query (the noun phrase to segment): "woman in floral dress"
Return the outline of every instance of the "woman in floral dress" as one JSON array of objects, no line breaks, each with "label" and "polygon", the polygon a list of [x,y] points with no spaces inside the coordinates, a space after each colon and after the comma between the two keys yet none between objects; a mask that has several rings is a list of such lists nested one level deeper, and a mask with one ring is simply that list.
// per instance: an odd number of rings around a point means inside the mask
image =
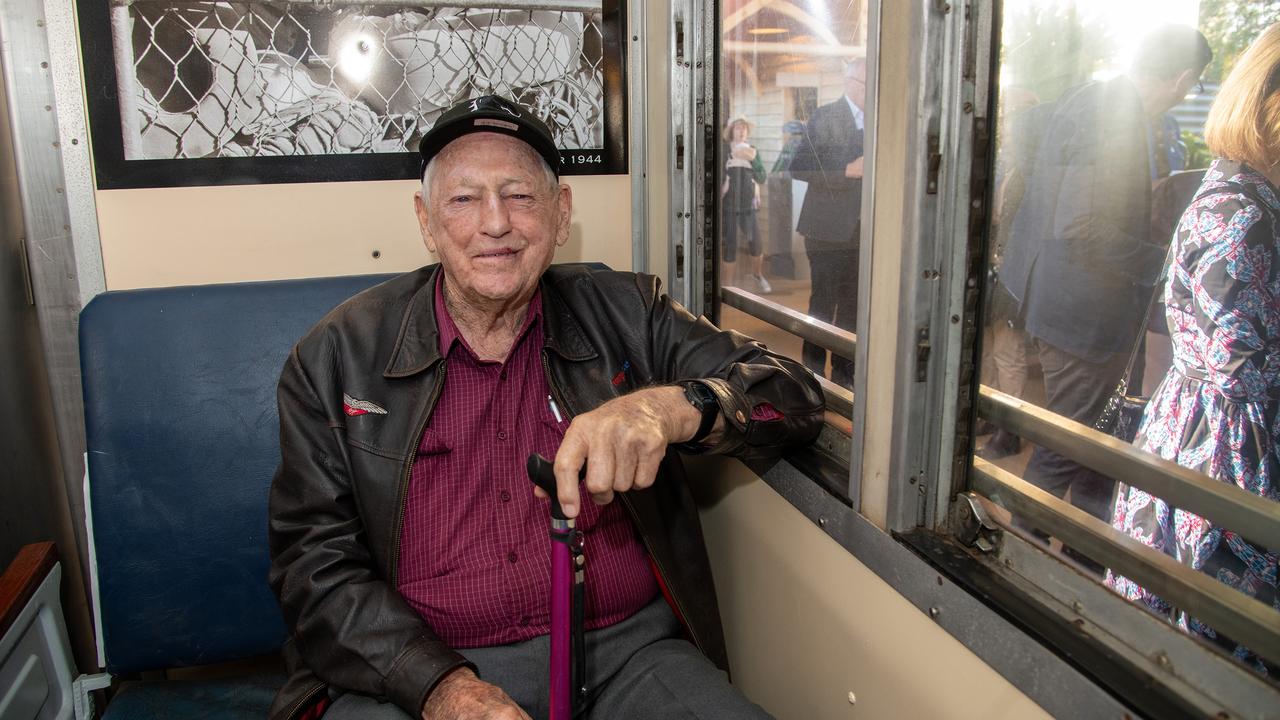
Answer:
[{"label": "woman in floral dress", "polygon": [[[1150,452],[1273,501],[1280,501],[1280,190],[1280,27],[1277,23],[1264,32],[1238,62],[1214,102],[1206,128],[1206,140],[1217,158],[1177,227],[1164,298],[1176,358],[1149,403],[1135,444]],[[1121,486],[1112,517],[1115,528],[1278,610],[1276,552],[1136,488]],[[1124,596],[1169,617],[1183,629],[1217,643],[1263,674],[1280,677],[1280,658],[1262,658],[1125,577],[1108,573],[1107,584]]]}]

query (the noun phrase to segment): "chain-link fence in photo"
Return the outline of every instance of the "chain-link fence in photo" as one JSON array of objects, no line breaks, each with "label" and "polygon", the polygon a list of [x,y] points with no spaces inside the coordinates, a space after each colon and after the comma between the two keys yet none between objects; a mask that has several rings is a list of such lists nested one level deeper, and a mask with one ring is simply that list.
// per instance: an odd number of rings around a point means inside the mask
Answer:
[{"label": "chain-link fence in photo", "polygon": [[494,0],[485,7],[446,6],[438,2],[311,0],[272,2],[174,2],[170,0],[124,0],[113,5],[111,15],[126,160],[396,152],[411,151],[444,109],[462,100],[488,94],[505,95],[545,119],[561,148],[596,149],[604,147],[603,35],[600,1],[522,2]]}]

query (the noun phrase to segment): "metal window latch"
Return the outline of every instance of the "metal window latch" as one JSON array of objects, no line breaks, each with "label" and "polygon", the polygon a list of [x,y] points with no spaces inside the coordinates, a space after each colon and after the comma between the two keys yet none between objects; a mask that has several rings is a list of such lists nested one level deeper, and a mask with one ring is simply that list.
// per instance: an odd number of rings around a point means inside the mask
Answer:
[{"label": "metal window latch", "polygon": [[986,554],[995,550],[1000,536],[1000,529],[990,517],[977,495],[971,492],[967,492],[958,496],[953,506],[953,518],[956,538],[967,546],[975,547]]},{"label": "metal window latch", "polygon": [[938,135],[934,134],[929,134],[927,142],[927,158],[928,162],[927,173],[926,194],[937,194],[939,185],[939,179],[942,160],[942,156],[940,150],[940,139]]},{"label": "metal window latch", "polygon": [[928,326],[923,326],[918,329],[917,334],[916,363],[916,382],[925,382],[927,379],[927,372],[928,362],[931,350],[931,345],[929,337],[929,330]]}]

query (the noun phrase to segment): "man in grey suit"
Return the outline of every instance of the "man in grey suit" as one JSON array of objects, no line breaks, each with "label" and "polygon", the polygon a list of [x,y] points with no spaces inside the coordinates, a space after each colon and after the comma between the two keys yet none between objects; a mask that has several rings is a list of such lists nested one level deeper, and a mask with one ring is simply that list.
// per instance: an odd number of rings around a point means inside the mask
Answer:
[{"label": "man in grey suit", "polygon": [[[845,93],[842,97],[815,110],[806,127],[805,136],[790,166],[792,177],[809,183],[796,229],[804,238],[811,276],[809,315],[852,332],[856,328],[860,210],[863,171],[864,111],[866,91],[866,60],[859,57],[844,68]],[[819,376],[824,374],[828,351],[817,345],[805,341],[802,350],[802,361]],[[832,355],[832,381],[852,389],[853,359]]]},{"label": "man in grey suit", "polygon": [[[1156,144],[1153,130],[1166,112],[1183,100],[1213,55],[1202,33],[1187,26],[1168,25],[1155,29],[1143,41],[1128,73],[1108,80],[1091,82],[1066,91],[1055,103],[1040,140],[1024,198],[1016,214],[1000,271],[1001,281],[1015,300],[1043,369],[1047,409],[1090,426],[1098,419],[1124,372],[1165,258],[1166,246],[1150,243],[1152,183],[1169,172],[1159,159],[1168,151]],[[1070,490],[1070,503],[1096,517],[1109,522],[1115,481],[1045,448],[1037,446],[1025,471],[1026,479],[1061,499]],[[1066,547],[1065,552],[1086,567],[1101,572],[1101,566]]]}]

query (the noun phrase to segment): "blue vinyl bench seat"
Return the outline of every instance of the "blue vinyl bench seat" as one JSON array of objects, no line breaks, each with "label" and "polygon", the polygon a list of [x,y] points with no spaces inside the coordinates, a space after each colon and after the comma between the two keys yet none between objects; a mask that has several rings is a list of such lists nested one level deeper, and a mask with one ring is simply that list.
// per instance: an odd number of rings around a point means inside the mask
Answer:
[{"label": "blue vinyl bench seat", "polygon": [[[107,672],[115,676],[232,661],[277,652],[286,634],[277,604],[267,584],[267,496],[279,455],[275,386],[291,346],[328,311],[351,296],[391,276],[379,275],[108,292],[95,298],[81,313],[80,347],[85,403],[91,524],[97,566],[95,599],[101,612],[100,633]],[[233,678],[122,683],[106,710],[105,720],[263,718],[282,676],[270,674]]]}]

